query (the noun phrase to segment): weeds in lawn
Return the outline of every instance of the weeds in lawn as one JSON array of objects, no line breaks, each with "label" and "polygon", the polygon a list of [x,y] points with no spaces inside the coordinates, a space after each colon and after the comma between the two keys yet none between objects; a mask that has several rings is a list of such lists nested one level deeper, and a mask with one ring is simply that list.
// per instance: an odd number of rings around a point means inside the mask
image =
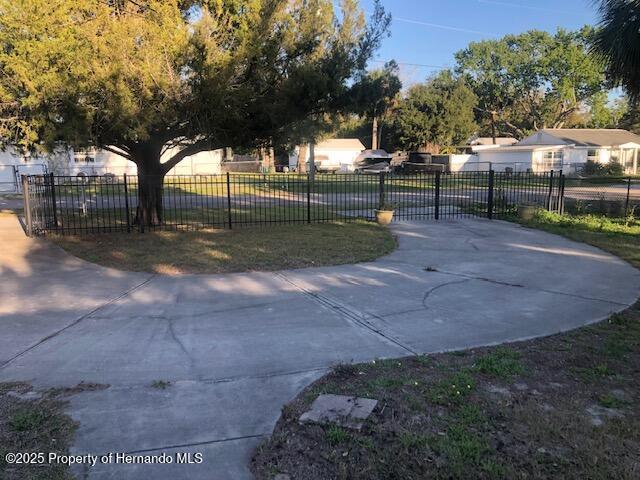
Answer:
[{"label": "weeds in lawn", "polygon": [[426,355],[416,355],[414,358],[419,364],[424,366],[429,365],[433,363],[433,359],[430,357]]},{"label": "weeds in lawn", "polygon": [[156,380],[152,382],[151,386],[154,388],[163,390],[167,388],[171,385],[171,381],[158,380]]},{"label": "weeds in lawn", "polygon": [[511,376],[523,374],[524,368],[520,361],[520,354],[508,348],[497,348],[496,350],[484,356],[479,358],[476,364],[476,368],[482,373],[502,378],[507,378]]},{"label": "weeds in lawn", "polygon": [[610,393],[600,396],[598,400],[600,405],[604,407],[613,409],[618,408],[622,408],[630,403],[621,399]]},{"label": "weeds in lawn", "polygon": [[403,447],[407,449],[424,449],[429,447],[432,438],[426,435],[409,432],[402,432],[399,437],[400,442]]},{"label": "weeds in lawn", "polygon": [[572,370],[586,380],[591,381],[596,381],[602,378],[611,376],[615,374],[606,363],[602,363],[589,367],[582,367],[572,368]]},{"label": "weeds in lawn", "polygon": [[605,355],[612,357],[615,359],[623,359],[626,355],[630,354],[633,350],[627,342],[627,338],[624,334],[620,333],[619,334],[613,335],[604,342],[603,349]]},{"label": "weeds in lawn", "polygon": [[357,369],[354,365],[346,363],[339,363],[333,367],[333,373],[339,378],[344,379],[353,376],[357,374]]},{"label": "weeds in lawn", "polygon": [[458,404],[471,393],[475,390],[475,383],[471,375],[467,372],[462,371],[446,379],[439,382],[430,389],[430,400],[434,403],[443,405]]},{"label": "weeds in lawn", "polygon": [[28,407],[24,407],[19,410],[11,417],[10,422],[11,427],[16,431],[23,432],[37,429],[43,425],[47,420],[47,413],[42,411],[36,404]]},{"label": "weeds in lawn", "polygon": [[373,390],[386,389],[397,389],[403,386],[408,383],[405,379],[401,377],[395,378],[378,378],[371,380],[367,382],[368,387]]},{"label": "weeds in lawn", "polygon": [[486,422],[486,418],[484,414],[480,408],[476,405],[472,404],[468,404],[460,407],[456,414],[456,417],[461,424],[468,426],[473,426],[482,424]]},{"label": "weeds in lawn", "polygon": [[328,441],[331,445],[337,445],[342,444],[346,442],[350,439],[350,434],[344,429],[340,427],[336,426],[331,426],[326,432],[326,437]]},{"label": "weeds in lawn", "polygon": [[438,438],[434,446],[434,449],[445,455],[449,461],[449,468],[453,474],[453,478],[459,478],[463,472],[468,471],[470,466],[480,466],[483,456],[489,449],[487,442],[475,432],[460,424],[453,423],[448,429],[445,436]]}]

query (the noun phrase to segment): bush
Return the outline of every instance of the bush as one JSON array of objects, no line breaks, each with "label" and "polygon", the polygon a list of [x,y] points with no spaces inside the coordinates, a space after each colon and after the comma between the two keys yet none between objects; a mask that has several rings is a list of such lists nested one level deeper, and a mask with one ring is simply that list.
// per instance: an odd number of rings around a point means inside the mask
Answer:
[{"label": "bush", "polygon": [[624,175],[624,169],[621,163],[617,161],[612,160],[604,167],[605,173],[605,175],[612,176],[620,176]]},{"label": "bush", "polygon": [[606,164],[601,164],[592,160],[588,160],[583,167],[582,173],[586,176],[620,176],[624,175],[624,169],[621,163],[615,160],[611,160]]},{"label": "bush", "polygon": [[599,163],[592,160],[588,160],[584,165],[582,173],[587,176],[595,176],[604,174],[604,169],[603,165]]}]

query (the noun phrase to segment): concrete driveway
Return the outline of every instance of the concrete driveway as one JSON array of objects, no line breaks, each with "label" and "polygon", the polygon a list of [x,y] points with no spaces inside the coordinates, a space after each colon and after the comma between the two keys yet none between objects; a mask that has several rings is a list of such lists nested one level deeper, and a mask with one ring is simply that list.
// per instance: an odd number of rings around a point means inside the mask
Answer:
[{"label": "concrete driveway", "polygon": [[[640,272],[622,261],[595,248],[503,222],[482,220],[397,223],[393,228],[400,246],[393,254],[371,263],[280,272],[168,277],[120,272],[92,265],[69,256],[44,241],[25,238],[14,217],[0,217],[0,381],[30,381],[38,388],[72,386],[88,381],[110,386],[101,390],[81,392],[70,397],[69,414],[80,423],[72,453],[130,452],[148,454],[202,452],[204,461],[194,465],[105,465],[75,470],[81,479],[249,479],[247,464],[256,445],[272,431],[282,405],[337,362],[353,362],[499,343],[555,333],[600,320],[634,302],[640,291]],[[171,381],[166,389],[153,388],[153,381]]]}]

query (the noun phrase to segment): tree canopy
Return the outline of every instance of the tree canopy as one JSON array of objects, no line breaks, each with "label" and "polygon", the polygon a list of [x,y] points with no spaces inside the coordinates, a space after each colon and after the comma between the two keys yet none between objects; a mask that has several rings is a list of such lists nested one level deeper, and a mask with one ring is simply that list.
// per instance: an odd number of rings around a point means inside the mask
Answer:
[{"label": "tree canopy", "polygon": [[607,72],[616,85],[622,85],[634,101],[640,100],[640,0],[600,0],[599,11],[601,19],[594,37],[594,51],[603,58],[607,66]]},{"label": "tree canopy", "polygon": [[414,85],[410,87],[393,112],[389,135],[389,143],[397,148],[405,150],[417,150],[428,144],[435,144],[442,147],[462,144],[474,131],[477,127],[474,120],[474,107],[477,101],[476,96],[466,84],[463,78],[455,78],[451,71],[445,70],[423,83]]},{"label": "tree canopy", "polygon": [[532,131],[542,128],[558,128],[566,125],[573,115],[585,106],[593,96],[608,89],[602,64],[589,50],[594,32],[589,26],[574,32],[559,29],[553,36],[547,32],[533,30],[517,35],[508,35],[500,39],[475,42],[456,54],[457,72],[465,77],[478,97],[478,119],[487,125],[488,113],[495,112],[502,133],[522,137]]},{"label": "tree canopy", "polygon": [[377,1],[368,25],[355,0],[342,0],[340,14],[335,13],[332,0],[218,0],[200,1],[166,0],[0,0],[0,139],[25,148],[50,148],[60,141],[77,145],[90,144],[115,152],[136,163],[141,181],[141,197],[152,199],[144,222],[161,222],[161,201],[157,197],[161,184],[150,185],[143,177],[162,177],[181,160],[200,151],[229,146],[264,145],[290,135],[290,126],[309,118],[351,107],[353,82],[364,73],[367,62],[386,33],[390,19]]},{"label": "tree canopy", "polygon": [[372,125],[370,139],[371,148],[376,150],[379,146],[379,135],[378,122],[384,119],[392,106],[403,85],[398,76],[398,65],[393,61],[385,63],[384,68],[371,71],[362,77],[354,87],[354,92],[355,110],[371,121]]}]

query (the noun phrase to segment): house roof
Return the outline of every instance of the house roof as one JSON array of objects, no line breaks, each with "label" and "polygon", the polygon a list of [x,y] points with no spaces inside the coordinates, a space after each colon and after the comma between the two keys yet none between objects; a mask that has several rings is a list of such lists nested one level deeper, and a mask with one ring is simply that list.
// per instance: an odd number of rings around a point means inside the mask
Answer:
[{"label": "house roof", "polygon": [[365,147],[359,139],[355,138],[348,138],[344,139],[328,139],[316,144],[315,148],[318,149],[345,150],[354,150],[361,151],[365,149]]},{"label": "house roof", "polygon": [[551,136],[566,144],[573,144],[577,146],[616,146],[631,143],[640,144],[640,136],[622,129],[543,129],[519,143],[522,144],[528,144],[549,143],[544,134]]},{"label": "house roof", "polygon": [[533,144],[521,145],[517,144],[515,145],[510,145],[501,147],[497,146],[490,148],[486,148],[476,151],[476,153],[509,153],[515,151],[537,151],[552,150],[563,149],[567,144]]},{"label": "house roof", "polygon": [[[469,140],[469,145],[473,146],[482,145],[494,145],[492,137],[476,137]],[[511,137],[496,137],[495,141],[495,145],[512,145],[518,142],[518,140]]]}]

